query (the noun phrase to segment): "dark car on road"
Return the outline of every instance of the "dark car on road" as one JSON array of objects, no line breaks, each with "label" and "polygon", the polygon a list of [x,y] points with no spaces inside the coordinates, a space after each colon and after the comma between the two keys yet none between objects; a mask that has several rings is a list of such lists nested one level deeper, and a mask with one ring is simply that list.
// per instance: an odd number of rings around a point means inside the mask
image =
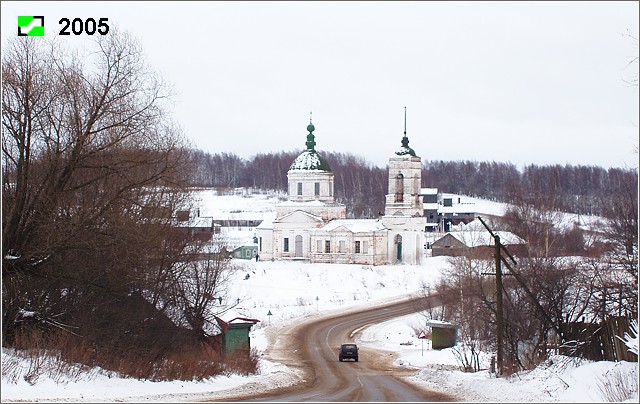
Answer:
[{"label": "dark car on road", "polygon": [[358,349],[357,345],[352,343],[347,343],[349,344],[342,344],[339,349],[339,361],[341,362],[346,359],[352,359],[356,362],[358,362]]}]

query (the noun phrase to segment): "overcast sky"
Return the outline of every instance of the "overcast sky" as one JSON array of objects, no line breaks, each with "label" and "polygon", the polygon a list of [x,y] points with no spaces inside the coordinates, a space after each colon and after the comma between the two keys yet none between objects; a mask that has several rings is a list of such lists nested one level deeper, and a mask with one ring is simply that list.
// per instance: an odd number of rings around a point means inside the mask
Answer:
[{"label": "overcast sky", "polygon": [[173,116],[195,147],[212,153],[229,152],[247,158],[259,153],[300,150],[304,148],[311,110],[318,150],[352,153],[382,167],[399,147],[404,128],[404,106],[407,110],[407,133],[411,146],[423,160],[465,160],[511,162],[520,167],[530,164],[564,164],[630,168],[638,166],[638,87],[626,83],[638,76],[638,42],[627,36],[638,37],[639,5],[638,1],[504,2],[341,2],[268,2],[170,1],[118,2],[2,2],[2,45],[17,34],[17,15],[45,15],[45,36],[73,42],[82,38],[58,36],[60,18],[108,18],[109,24],[131,32],[144,48],[149,65],[174,86]]}]

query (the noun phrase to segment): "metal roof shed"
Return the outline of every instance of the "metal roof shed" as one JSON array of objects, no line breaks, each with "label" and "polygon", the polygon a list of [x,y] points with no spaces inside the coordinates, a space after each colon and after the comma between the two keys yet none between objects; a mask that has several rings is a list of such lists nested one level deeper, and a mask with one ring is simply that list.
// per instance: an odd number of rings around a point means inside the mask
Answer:
[{"label": "metal roof shed", "polygon": [[220,326],[222,333],[222,350],[224,354],[238,350],[248,351],[251,350],[249,333],[252,326],[260,320],[241,317],[236,317],[228,321],[225,321],[216,316],[215,318]]},{"label": "metal roof shed", "polygon": [[454,324],[442,321],[430,320],[432,321],[427,321],[426,325],[432,328],[432,349],[442,349],[452,347],[457,344],[457,332],[458,326],[454,325]]}]

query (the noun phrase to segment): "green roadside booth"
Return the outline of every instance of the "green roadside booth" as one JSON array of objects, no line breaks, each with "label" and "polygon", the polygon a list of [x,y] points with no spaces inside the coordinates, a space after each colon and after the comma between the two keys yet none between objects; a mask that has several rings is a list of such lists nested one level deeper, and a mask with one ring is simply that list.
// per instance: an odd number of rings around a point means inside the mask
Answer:
[{"label": "green roadside booth", "polygon": [[452,347],[457,344],[457,332],[458,326],[444,321],[432,320],[427,321],[426,326],[431,327],[432,349],[442,349]]},{"label": "green roadside booth", "polygon": [[222,353],[225,354],[237,351],[244,351],[249,352],[251,348],[249,335],[252,326],[256,324],[260,320],[243,317],[234,317],[227,320],[226,321],[221,318],[216,316],[215,318],[219,325],[222,332],[221,347],[222,345]]}]

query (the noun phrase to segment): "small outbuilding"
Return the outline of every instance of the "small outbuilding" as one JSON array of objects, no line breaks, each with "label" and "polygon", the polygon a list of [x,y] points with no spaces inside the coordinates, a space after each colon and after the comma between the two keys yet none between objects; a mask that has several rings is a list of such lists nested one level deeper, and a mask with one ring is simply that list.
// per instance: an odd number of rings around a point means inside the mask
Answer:
[{"label": "small outbuilding", "polygon": [[258,253],[258,245],[251,243],[252,244],[247,244],[240,246],[236,248],[232,251],[232,256],[233,258],[250,260],[255,258]]},{"label": "small outbuilding", "polygon": [[251,347],[249,334],[252,326],[260,320],[243,317],[234,317],[226,321],[219,317],[215,316],[215,318],[222,332],[221,337],[222,354],[238,351],[250,351]]},{"label": "small outbuilding", "polygon": [[447,322],[434,320],[430,320],[425,325],[431,328],[432,349],[442,349],[452,347],[457,344],[457,330],[458,326]]}]

